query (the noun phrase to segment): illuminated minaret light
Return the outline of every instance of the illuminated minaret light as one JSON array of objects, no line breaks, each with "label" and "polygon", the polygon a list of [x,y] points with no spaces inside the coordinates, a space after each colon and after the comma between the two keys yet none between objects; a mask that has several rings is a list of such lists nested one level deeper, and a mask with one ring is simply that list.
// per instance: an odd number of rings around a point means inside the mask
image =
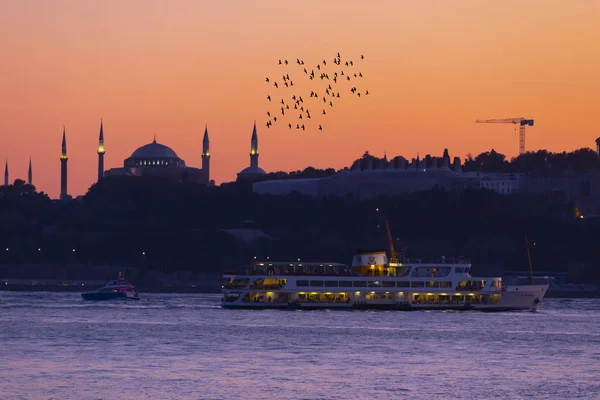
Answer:
[{"label": "illuminated minaret light", "polygon": [[257,168],[258,168],[258,160],[259,156],[258,147],[258,140],[256,126],[256,122],[254,122],[254,124],[251,141],[250,162],[250,167]]},{"label": "illuminated minaret light", "polygon": [[104,159],[105,151],[104,144],[103,125],[103,121],[101,120],[100,130],[99,137],[99,144],[97,153],[98,155],[98,181],[99,181],[103,178],[104,174]]},{"label": "illuminated minaret light", "polygon": [[61,168],[61,182],[60,199],[63,200],[68,198],[67,189],[67,165],[68,159],[67,154],[66,135],[66,131],[64,125],[63,128],[62,151],[60,156]]},{"label": "illuminated minaret light", "polygon": [[209,138],[208,134],[207,125],[205,125],[204,137],[203,138],[202,162],[202,169],[206,177],[207,184],[210,180],[210,153]]}]

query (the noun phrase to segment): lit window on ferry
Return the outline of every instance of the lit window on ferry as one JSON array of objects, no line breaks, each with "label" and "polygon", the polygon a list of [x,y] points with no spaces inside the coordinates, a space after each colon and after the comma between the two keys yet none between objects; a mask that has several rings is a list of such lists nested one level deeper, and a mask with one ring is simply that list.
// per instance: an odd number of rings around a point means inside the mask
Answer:
[{"label": "lit window on ferry", "polygon": [[443,288],[451,288],[452,286],[452,282],[444,281],[442,282],[440,282],[440,287]]},{"label": "lit window on ferry", "polygon": [[427,267],[417,267],[410,276],[417,277],[435,277],[433,278],[441,277],[445,277],[449,275],[452,269],[451,267],[442,267],[431,266]]},{"label": "lit window on ferry", "polygon": [[368,287],[381,287],[381,282],[379,281],[369,281],[368,283]]},{"label": "lit window on ferry", "polygon": [[426,287],[431,288],[435,288],[439,287],[439,282],[435,281],[428,281],[426,285]]}]

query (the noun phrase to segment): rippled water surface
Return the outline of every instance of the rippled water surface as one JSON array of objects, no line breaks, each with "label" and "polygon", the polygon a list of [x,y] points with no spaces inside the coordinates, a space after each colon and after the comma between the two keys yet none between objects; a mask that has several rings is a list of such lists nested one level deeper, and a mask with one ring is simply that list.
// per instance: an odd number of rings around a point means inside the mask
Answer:
[{"label": "rippled water surface", "polygon": [[220,295],[143,294],[140,301],[85,303],[77,293],[28,293],[0,292],[0,399],[287,399],[514,398],[600,398],[600,300],[572,300],[546,299],[538,312],[479,313],[475,312],[401,312],[237,310],[222,310],[219,305]]}]

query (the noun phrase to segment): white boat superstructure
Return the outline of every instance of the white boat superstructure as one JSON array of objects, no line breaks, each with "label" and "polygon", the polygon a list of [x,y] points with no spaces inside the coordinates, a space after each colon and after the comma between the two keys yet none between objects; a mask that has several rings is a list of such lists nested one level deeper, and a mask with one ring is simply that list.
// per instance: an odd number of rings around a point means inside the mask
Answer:
[{"label": "white boat superstructure", "polygon": [[241,273],[224,273],[222,287],[222,304],[224,308],[339,309],[386,309],[407,310],[442,309],[495,311],[518,310],[535,310],[545,295],[548,287],[548,277],[537,277],[525,285],[503,286],[501,277],[471,277],[470,272],[471,265],[468,261],[448,262],[443,257],[431,263],[388,260],[385,251],[361,252],[355,255],[352,266],[336,263],[273,262],[255,262]]}]

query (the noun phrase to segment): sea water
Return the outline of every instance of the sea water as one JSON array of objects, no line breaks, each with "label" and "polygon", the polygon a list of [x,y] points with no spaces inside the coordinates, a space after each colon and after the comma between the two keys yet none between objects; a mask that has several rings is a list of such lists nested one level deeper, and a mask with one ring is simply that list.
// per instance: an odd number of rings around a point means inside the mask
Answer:
[{"label": "sea water", "polygon": [[600,398],[600,299],[545,299],[538,312],[457,312],[225,310],[219,307],[220,296],[204,294],[141,294],[140,301],[84,302],[78,293],[34,293],[0,292],[0,399],[395,399],[399,398],[546,399]]}]

